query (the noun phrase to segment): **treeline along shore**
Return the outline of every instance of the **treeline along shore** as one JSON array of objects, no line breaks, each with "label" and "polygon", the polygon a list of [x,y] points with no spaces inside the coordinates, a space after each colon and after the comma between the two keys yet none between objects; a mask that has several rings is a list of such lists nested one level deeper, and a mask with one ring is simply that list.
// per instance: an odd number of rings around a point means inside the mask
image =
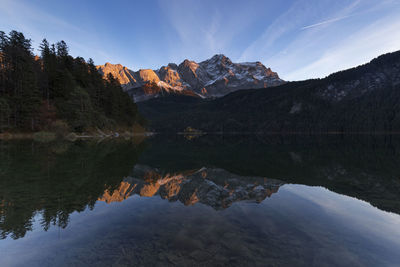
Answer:
[{"label": "treeline along shore", "polygon": [[139,114],[136,105],[122,89],[119,81],[110,74],[104,78],[98,72],[92,59],[85,60],[81,57],[72,57],[69,53],[69,49],[65,41],[60,41],[55,44],[51,44],[44,38],[40,44],[39,49],[40,55],[35,55],[31,40],[26,38],[22,32],[12,31],[8,34],[0,31],[0,133],[4,136],[15,135],[26,136],[34,132],[79,133],[90,132],[108,136],[112,131],[131,132],[142,128],[144,121]]}]

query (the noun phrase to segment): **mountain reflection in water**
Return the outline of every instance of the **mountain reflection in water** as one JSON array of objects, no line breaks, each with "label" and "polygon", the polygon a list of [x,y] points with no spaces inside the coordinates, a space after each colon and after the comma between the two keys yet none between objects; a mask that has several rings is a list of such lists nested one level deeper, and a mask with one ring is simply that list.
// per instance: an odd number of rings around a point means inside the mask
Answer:
[{"label": "mountain reflection in water", "polygon": [[136,194],[145,197],[151,197],[158,195],[163,199],[167,199],[170,201],[179,201],[186,205],[192,205],[198,202],[212,207],[215,209],[221,209],[228,208],[233,202],[245,200],[254,200],[257,204],[278,191],[279,187],[283,182],[277,180],[257,177],[248,177],[238,176],[221,169],[211,169],[203,168],[196,170],[179,173],[163,175],[152,169],[146,166],[138,165],[134,168],[132,177],[124,178],[118,189],[111,192],[108,189],[99,200],[109,203],[115,201],[119,202],[126,199],[130,196]]},{"label": "mountain reflection in water", "polygon": [[399,154],[400,138],[388,136],[279,136],[249,137],[205,136],[192,140],[186,140],[178,136],[167,137],[159,136],[138,144],[130,141],[55,143],[46,144],[27,141],[0,143],[0,266],[89,266],[129,265],[162,266],[175,265],[186,266],[223,265],[285,266],[302,265],[377,266],[397,265],[400,261],[398,253],[400,246],[400,159]]}]

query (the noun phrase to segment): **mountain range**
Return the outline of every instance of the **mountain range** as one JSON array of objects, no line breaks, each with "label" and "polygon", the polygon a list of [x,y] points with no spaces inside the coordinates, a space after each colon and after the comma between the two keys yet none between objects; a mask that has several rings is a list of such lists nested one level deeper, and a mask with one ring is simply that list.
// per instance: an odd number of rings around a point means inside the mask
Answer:
[{"label": "mountain range", "polygon": [[202,98],[212,98],[221,97],[236,91],[246,89],[256,89],[269,87],[283,84],[286,82],[279,78],[278,74],[265,66],[260,62],[254,62],[234,63],[227,57],[221,54],[218,54],[207,60],[198,63],[194,61],[186,60],[179,64],[171,63],[157,70],[143,69],[135,72],[119,64],[105,63],[107,64],[97,66],[98,71],[104,76],[110,73],[119,80],[124,90],[130,94],[135,102],[139,102],[158,97],[167,94],[196,96]]},{"label": "mountain range", "polygon": [[202,203],[217,210],[229,208],[233,203],[240,201],[251,201],[261,203],[265,199],[278,191],[279,187],[285,183],[275,179],[269,179],[262,177],[247,177],[233,174],[223,169],[215,168],[208,168],[204,167],[197,170],[190,170],[174,173],[160,173],[160,170],[144,165],[135,165],[132,176],[127,177],[123,180],[118,188],[112,191],[106,190],[103,196],[98,199],[107,203],[116,202],[120,202],[133,195],[138,195],[144,197],[152,197],[158,195],[162,198],[171,201],[179,201],[186,205],[193,205],[197,203]]},{"label": "mountain range", "polygon": [[189,126],[204,132],[230,133],[234,132],[269,133],[288,133],[299,132],[303,133],[352,132],[400,132],[400,51],[383,55],[366,64],[350,69],[332,74],[323,79],[314,79],[296,82],[284,82],[279,80],[280,85],[268,88],[239,90],[219,98],[211,100],[182,96],[167,96],[138,103],[139,110],[149,121],[149,128],[157,132],[179,132]]}]

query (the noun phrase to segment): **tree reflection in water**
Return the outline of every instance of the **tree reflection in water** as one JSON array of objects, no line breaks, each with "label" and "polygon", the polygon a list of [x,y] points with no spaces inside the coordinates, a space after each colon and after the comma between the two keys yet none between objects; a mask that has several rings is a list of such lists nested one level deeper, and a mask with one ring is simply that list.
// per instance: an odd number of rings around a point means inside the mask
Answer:
[{"label": "tree reflection in water", "polygon": [[203,136],[193,140],[187,140],[181,137],[156,137],[139,144],[135,144],[129,141],[114,141],[98,143],[93,141],[72,143],[68,142],[45,144],[28,141],[0,143],[0,234],[3,239],[9,236],[15,239],[24,237],[28,231],[32,230],[34,218],[40,218],[40,224],[45,231],[52,225],[64,228],[68,226],[70,213],[93,209],[98,200],[108,202],[121,201],[135,194],[148,197],[155,196],[189,205],[199,202],[220,210],[230,207],[234,202],[243,201],[261,202],[279,189],[282,184],[291,183],[325,187],[335,192],[364,200],[383,210],[400,213],[400,181],[397,176],[400,172],[399,140],[393,137],[327,136],[322,137],[308,136],[227,137],[215,136]]}]

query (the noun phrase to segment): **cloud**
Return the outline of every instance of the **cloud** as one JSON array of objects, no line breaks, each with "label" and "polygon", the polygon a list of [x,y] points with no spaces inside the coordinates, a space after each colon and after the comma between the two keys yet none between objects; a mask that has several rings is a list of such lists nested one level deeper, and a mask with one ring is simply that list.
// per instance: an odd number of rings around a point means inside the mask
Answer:
[{"label": "cloud", "polygon": [[51,43],[56,42],[62,39],[66,41],[70,48],[72,56],[87,56],[95,59],[99,62],[104,62],[110,60],[111,56],[100,47],[102,44],[97,37],[95,32],[86,31],[82,26],[78,26],[70,22],[45,11],[45,10],[26,1],[16,0],[1,0],[0,21],[6,31],[15,30],[23,32],[29,38],[33,38],[33,47],[37,48],[42,39],[45,38]]},{"label": "cloud", "polygon": [[23,29],[28,29],[36,32],[32,26],[37,23],[41,24],[45,24],[47,26],[59,29],[67,29],[81,34],[84,33],[86,34],[81,28],[76,26],[61,19],[51,14],[45,12],[26,2],[22,3],[23,2],[17,0],[13,1],[9,0],[2,0],[2,7],[1,11],[3,16],[2,20],[6,20],[12,22],[12,24]]},{"label": "cloud", "polygon": [[[381,54],[399,49],[399,32],[396,28],[399,20],[400,3],[391,1],[339,1],[334,5],[326,1],[319,1],[312,5],[307,1],[298,0],[291,5],[288,10],[277,17],[266,29],[263,34],[249,45],[243,52],[240,58],[241,61],[250,61],[259,60],[279,73],[284,80],[300,80],[311,78],[323,77],[333,72],[362,64]],[[315,21],[321,20],[319,23],[310,23],[310,18]]]},{"label": "cloud", "polygon": [[333,8],[331,12],[326,6],[330,2],[326,1],[309,2],[311,0],[296,0],[282,13],[267,24],[265,31],[244,50],[239,59],[240,61],[259,60],[265,60],[285,50],[298,38],[300,33],[298,31],[301,25],[308,23],[311,17],[312,18],[323,16],[339,17],[348,16],[351,11],[357,6],[360,0],[348,2],[341,9]]},{"label": "cloud", "polygon": [[[354,16],[351,14],[359,5],[361,0],[341,2],[334,6],[328,1],[320,1],[310,4],[310,0],[297,0],[292,3],[286,11],[274,19],[267,27],[263,34],[255,40],[244,50],[239,59],[241,61],[252,61],[259,60],[275,70],[284,78],[288,72],[291,72],[293,68],[303,60],[313,56],[318,49],[310,49],[314,45],[324,47],[324,32],[321,32],[330,24],[325,21],[318,27],[310,27],[308,31],[299,31],[302,25],[307,25],[311,18],[317,19],[321,19],[321,16],[335,18],[336,22],[340,18]],[[333,6],[328,10],[327,5]]]},{"label": "cloud", "polygon": [[367,62],[379,55],[400,49],[400,19],[396,14],[377,21],[373,24],[369,25],[354,33],[340,43],[331,48],[325,50],[321,56],[307,65],[287,74],[286,79],[293,80],[304,79],[304,77],[324,77],[336,71],[356,66]]},{"label": "cloud", "polygon": [[354,16],[355,15],[346,15],[348,16],[344,16],[336,18],[331,19],[314,24],[302,27],[301,30],[303,30],[316,27],[327,24],[330,24],[334,22],[340,21],[347,18]]},{"label": "cloud", "polygon": [[202,60],[217,53],[231,54],[235,45],[234,41],[241,33],[246,32],[252,23],[259,17],[254,15],[259,11],[256,5],[248,4],[244,5],[241,1],[232,1],[227,5],[228,2],[208,1],[194,1],[190,0],[184,1],[165,1],[159,0],[160,9],[165,16],[168,25],[169,39],[169,49],[168,53],[173,61],[178,61],[184,58],[188,58],[196,60]]},{"label": "cloud", "polygon": [[[329,9],[326,8],[327,5],[333,5],[328,1],[323,1],[321,0],[314,3],[310,3],[310,0],[296,0],[290,5],[288,9],[273,20],[266,28],[266,30],[243,51],[239,59],[241,61],[262,60],[264,61],[271,57],[284,51],[302,35],[299,32],[300,25],[303,25],[309,22],[310,18],[313,18],[323,16],[337,18],[332,20],[338,21],[338,18],[351,17],[350,13],[359,5],[360,0],[351,1],[347,1],[344,5],[340,3],[336,6]],[[321,26],[325,24],[328,25],[328,23],[320,23]],[[305,27],[312,28],[311,25]]]},{"label": "cloud", "polygon": [[[268,54],[268,52],[272,52],[272,48],[275,42],[284,35],[297,27],[298,24],[302,22],[307,15],[308,12],[303,1],[296,1],[283,13],[278,16],[273,22],[268,25],[265,31],[244,50],[239,58],[239,61],[249,61],[249,59],[253,59],[261,54]],[[304,11],[304,13],[298,11]]]}]

